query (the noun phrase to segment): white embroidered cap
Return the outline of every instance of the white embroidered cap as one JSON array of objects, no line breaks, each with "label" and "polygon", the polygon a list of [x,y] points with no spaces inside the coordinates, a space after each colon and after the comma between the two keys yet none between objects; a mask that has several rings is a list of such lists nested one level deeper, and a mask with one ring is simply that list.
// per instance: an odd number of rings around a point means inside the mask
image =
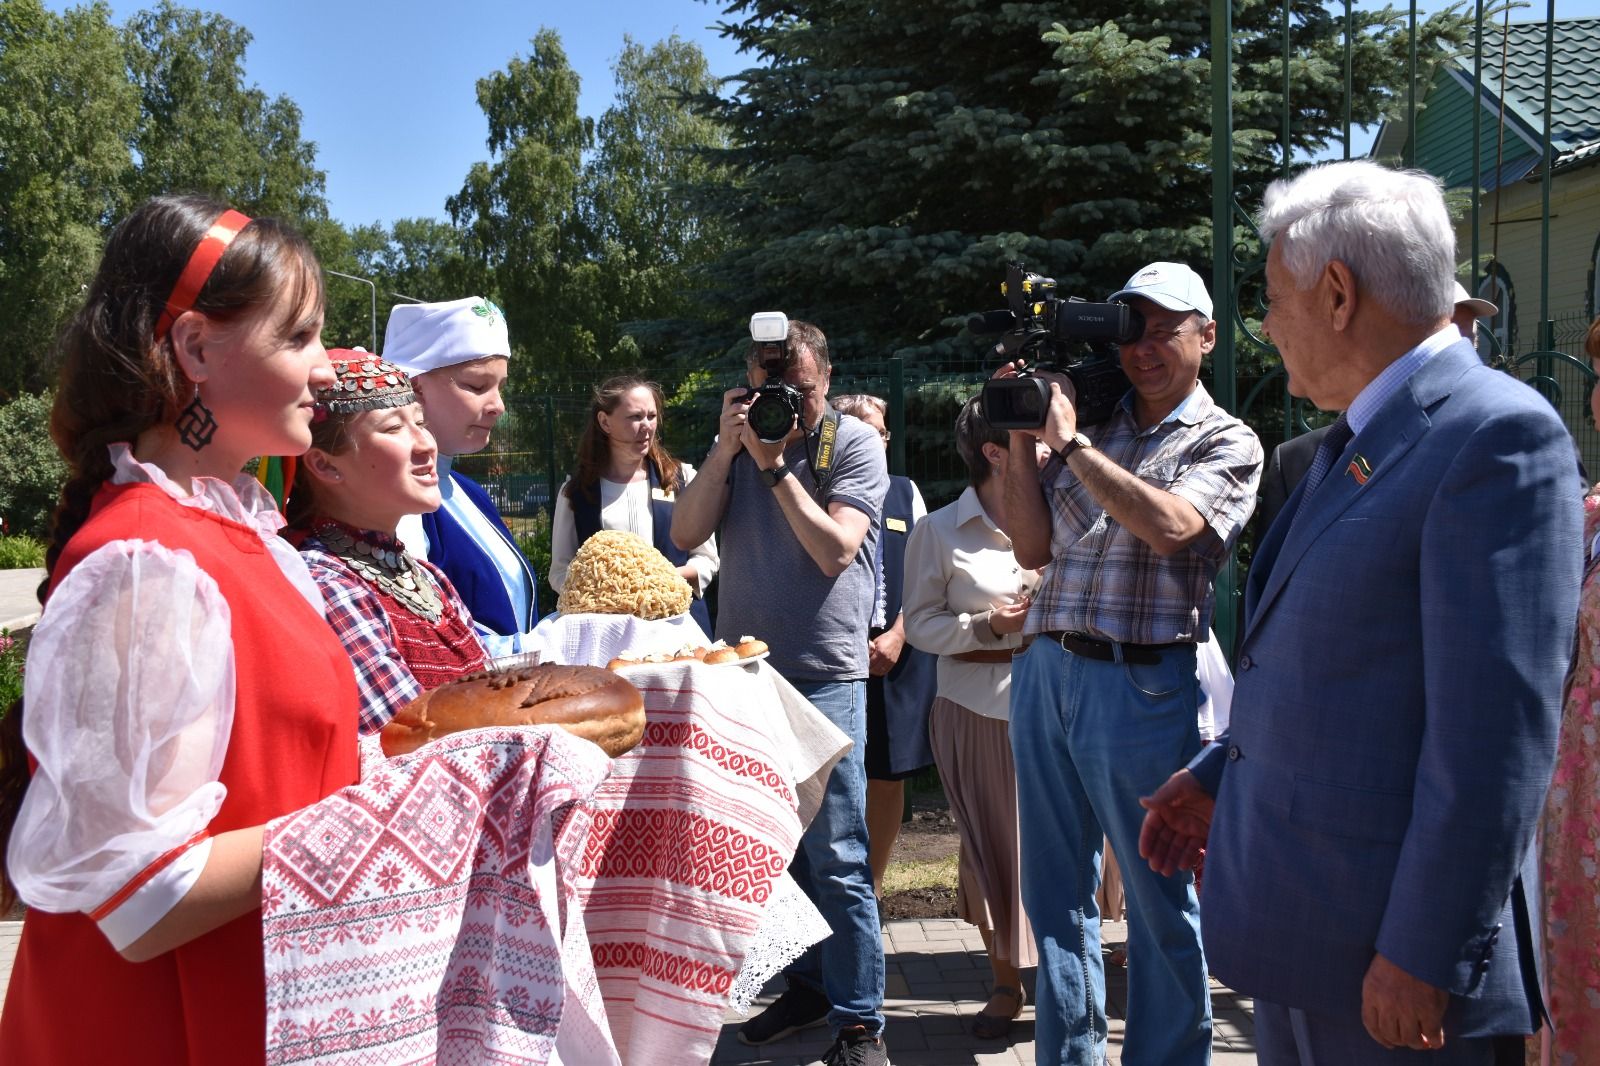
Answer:
[{"label": "white embroidered cap", "polygon": [[1212,318],[1213,307],[1212,301],[1200,276],[1185,264],[1169,262],[1154,262],[1144,267],[1130,278],[1126,286],[1108,297],[1108,301],[1122,301],[1129,297],[1144,297],[1167,309],[1177,311],[1198,310],[1208,319]]},{"label": "white embroidered cap", "polygon": [[386,329],[382,358],[413,376],[487,356],[510,356],[509,336],[504,314],[498,306],[483,297],[473,297],[437,303],[396,304],[391,311]]}]

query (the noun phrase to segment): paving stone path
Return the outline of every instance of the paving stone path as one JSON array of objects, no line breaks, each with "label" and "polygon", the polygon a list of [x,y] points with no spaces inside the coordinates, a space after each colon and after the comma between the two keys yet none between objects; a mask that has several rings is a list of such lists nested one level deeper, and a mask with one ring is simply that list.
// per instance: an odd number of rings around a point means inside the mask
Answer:
[{"label": "paving stone path", "polygon": [[[969,1033],[970,1020],[986,1000],[988,969],[977,930],[957,920],[892,921],[884,930],[887,971],[886,1033],[894,1066],[1015,1066],[1035,1063],[1032,1002],[1014,1025],[1008,1041],[980,1041]],[[820,1026],[759,1049],[739,1044],[734,1033],[745,1018],[730,1013],[712,1063],[716,1066],[759,1064],[766,1066],[810,1066],[818,1061],[828,1044],[826,1031]],[[1251,1002],[1212,981],[1212,997],[1215,1025],[1212,1062],[1217,1066],[1255,1066]],[[1120,1066],[1126,995],[1125,971],[1110,967],[1108,990],[1110,1025],[1109,1053],[1112,1066]],[[0,923],[0,1004],[4,999],[21,922],[4,921]],[[1107,923],[1104,935],[1107,947],[1121,945],[1126,939],[1125,923]],[[779,989],[776,981],[752,1012],[767,1003]]]},{"label": "paving stone path", "polygon": [[[970,1021],[986,1002],[989,970],[976,929],[955,919],[888,922],[883,932],[886,957],[886,1037],[893,1066],[974,1066],[1035,1064],[1031,999],[1005,1041],[984,1041],[970,1035]],[[712,1066],[813,1066],[830,1043],[825,1027],[814,1028],[757,1049],[738,1043],[736,1031],[746,1018],[729,1012]],[[1255,1066],[1252,1002],[1211,981],[1214,1021],[1213,1066]],[[1126,999],[1126,970],[1108,966],[1109,1055],[1112,1066],[1120,1066]],[[1106,923],[1102,936],[1108,949],[1125,944],[1126,923]],[[782,989],[776,980],[750,1013],[755,1014]],[[1025,981],[1032,996],[1031,972]]]}]

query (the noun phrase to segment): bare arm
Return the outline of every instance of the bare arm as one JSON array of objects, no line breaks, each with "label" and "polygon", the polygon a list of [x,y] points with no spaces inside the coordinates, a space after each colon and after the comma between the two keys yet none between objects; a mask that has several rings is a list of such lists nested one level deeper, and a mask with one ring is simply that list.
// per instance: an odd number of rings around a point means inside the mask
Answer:
[{"label": "bare arm", "polygon": [[[1205,520],[1190,501],[1146,483],[1093,448],[1079,448],[1068,455],[1067,467],[1102,508],[1115,520],[1159,555],[1172,556],[1187,548],[1209,530]],[[1053,451],[1060,451],[1077,431],[1077,418],[1070,386],[1052,375],[1050,411],[1038,434]],[[1013,504],[1008,494],[1008,509]]]},{"label": "bare arm", "polygon": [[825,511],[792,475],[778,482],[772,490],[791,528],[809,556],[825,576],[832,578],[840,575],[847,569],[860,547],[871,524],[870,516],[850,504],[839,501],[830,502]]},{"label": "bare arm", "polygon": [[1083,447],[1070,454],[1066,465],[1110,516],[1160,556],[1172,556],[1186,549],[1208,530],[1207,523],[1192,503],[1174,494],[1155,487],[1120,467],[1098,450]]},{"label": "bare arm", "polygon": [[741,435],[749,406],[747,389],[740,387],[725,391],[717,441],[692,480],[679,491],[674,506],[670,533],[673,543],[683,551],[692,551],[712,536],[721,522],[729,497],[728,477],[733,461],[743,449]]},{"label": "bare arm", "polygon": [[[1051,563],[1051,517],[1036,467],[1032,461],[1013,461],[1008,464],[1005,487],[1007,529],[1019,567],[1026,569],[1039,569]],[[1035,434],[1013,431],[1010,436],[1010,449],[1013,456],[1033,455]]]},{"label": "bare arm", "polygon": [[152,928],[121,951],[122,956],[133,963],[147,961],[182,945],[258,908],[261,900],[263,826],[257,826],[223,833],[213,838],[210,855],[199,877],[188,893]]}]

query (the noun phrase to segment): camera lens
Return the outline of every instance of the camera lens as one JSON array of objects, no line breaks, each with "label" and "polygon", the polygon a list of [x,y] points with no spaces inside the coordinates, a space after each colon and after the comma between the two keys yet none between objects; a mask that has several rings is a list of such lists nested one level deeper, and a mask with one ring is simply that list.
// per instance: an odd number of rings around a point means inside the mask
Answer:
[{"label": "camera lens", "polygon": [[748,411],[748,421],[758,438],[765,443],[774,443],[785,438],[795,424],[795,412],[779,393],[762,390]]}]

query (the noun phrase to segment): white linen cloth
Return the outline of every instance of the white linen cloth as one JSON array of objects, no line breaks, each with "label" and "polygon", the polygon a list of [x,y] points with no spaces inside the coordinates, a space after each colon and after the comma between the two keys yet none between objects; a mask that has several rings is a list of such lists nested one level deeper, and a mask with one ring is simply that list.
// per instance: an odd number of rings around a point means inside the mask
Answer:
[{"label": "white linen cloth", "polygon": [[[816,813],[832,766],[849,748],[850,740],[764,662],[717,665],[689,661],[631,666],[621,672],[644,696],[648,718],[644,738],[635,750],[615,760],[611,776],[594,794],[594,822],[577,876],[585,920],[614,1038],[624,1066],[670,1066],[709,1061],[728,1004],[747,1004],[750,992],[830,930],[786,872],[804,827]],[[603,664],[623,651],[673,650],[685,643],[681,624],[609,615],[575,615],[546,620],[539,628],[546,660]],[[587,657],[566,657],[572,648],[582,649]]]},{"label": "white linen cloth", "polygon": [[[209,855],[210,840],[194,841],[220,808],[227,789],[218,781],[233,722],[235,664],[228,607],[215,582],[189,554],[148,540],[114,540],[86,556],[56,586],[31,639],[24,684],[24,740],[37,762],[8,847],[7,866],[26,905],[50,913],[92,913],[114,947],[122,949],[153,927],[191,889]],[[198,477],[187,494],[155,466],[142,464],[121,443],[110,446],[114,484],[152,483],[184,506],[214,512],[255,530],[276,564],[320,615],[324,603],[299,554],[276,534],[284,523],[271,496],[247,474],[232,483]],[[176,849],[185,849],[114,906],[110,903],[156,862]]]},{"label": "white linen cloth", "polygon": [[616,1066],[616,1059],[573,878],[591,826],[589,802],[611,765],[601,749],[554,726],[459,731],[389,761],[365,779],[268,825],[264,836],[262,905],[269,1066],[352,1066],[372,1062],[498,1063],[502,1066]]}]

